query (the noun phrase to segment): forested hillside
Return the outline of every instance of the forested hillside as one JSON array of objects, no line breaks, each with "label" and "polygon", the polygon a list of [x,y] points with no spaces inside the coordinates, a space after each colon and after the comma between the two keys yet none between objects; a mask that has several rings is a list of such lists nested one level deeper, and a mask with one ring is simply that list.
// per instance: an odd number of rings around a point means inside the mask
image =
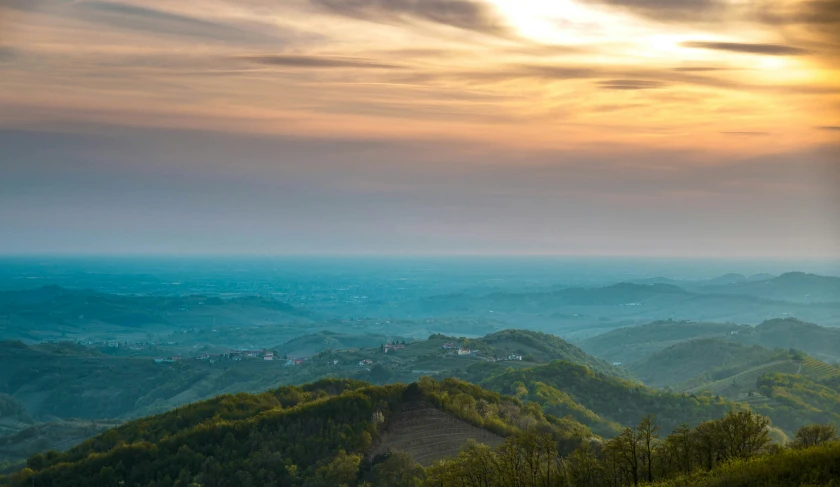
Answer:
[{"label": "forested hillside", "polygon": [[[300,384],[328,377],[347,378],[381,384],[416,381],[425,374],[436,378],[457,377],[538,405],[551,415],[570,418],[606,438],[639,421],[645,414],[656,414],[669,429],[684,421],[693,424],[722,415],[727,410],[745,403],[773,419],[789,437],[801,425],[830,419],[836,410],[816,401],[819,395],[810,394],[785,403],[782,394],[763,395],[757,381],[768,373],[800,374],[822,388],[826,379],[840,374],[840,370],[800,353],[767,350],[718,339],[683,340],[642,361],[616,367],[555,336],[526,330],[506,330],[479,338],[460,338],[437,335],[386,350],[384,343],[367,349],[326,350],[289,366],[285,360],[236,360],[219,356],[211,360],[186,359],[162,364],[143,356],[113,356],[102,350],[68,343],[28,346],[18,342],[0,342],[0,393],[5,392],[27,412],[28,421],[9,420],[5,430],[0,430],[0,461],[14,461],[41,449],[67,449],[115,421],[161,412],[222,393],[259,392],[284,384]],[[670,385],[670,390],[655,390],[642,384],[633,372],[656,385]],[[668,381],[681,380],[694,369],[702,372],[682,382],[682,388]],[[664,324],[678,337],[680,323]],[[312,340],[331,339],[331,334],[312,335]],[[22,443],[18,434],[25,431],[32,438]],[[343,342],[355,340],[352,336],[340,336]],[[301,340],[289,346],[296,347],[310,340]]]},{"label": "forested hillside", "polygon": [[[634,379],[633,375],[626,370],[615,366],[605,361],[587,353],[578,347],[554,335],[530,330],[511,329],[505,330],[475,339],[462,339],[440,335],[432,336],[429,340],[440,339],[456,343],[475,350],[483,357],[496,357],[504,359],[512,354],[517,355],[528,365],[549,363],[555,360],[562,360],[577,364],[586,366],[593,370],[609,375],[630,379]],[[510,361],[504,365],[513,365]]]},{"label": "forested hillside", "polygon": [[329,380],[301,387],[287,387],[257,395],[225,396],[181,408],[159,416],[138,420],[112,430],[80,445],[63,454],[55,452],[33,456],[27,463],[28,468],[10,478],[11,485],[27,485],[34,480],[44,486],[92,486],[124,481],[129,485],[187,485],[195,480],[204,485],[338,485],[357,478],[363,456],[375,447],[396,417],[405,409],[417,404],[426,404],[467,423],[501,437],[507,437],[535,427],[569,449],[592,434],[577,422],[544,415],[540,409],[457,380],[438,382],[426,379],[411,385],[370,386],[360,382]]},{"label": "forested hillside", "polygon": [[771,350],[758,346],[750,347],[716,338],[702,338],[679,343],[652,354],[644,359],[628,364],[627,368],[646,384],[655,387],[665,387],[670,386],[678,390],[684,390],[692,387],[677,387],[692,378],[694,387],[733,375],[758,365],[780,360],[790,360],[790,354],[785,350]]},{"label": "forested hillside", "polygon": [[821,360],[828,362],[840,362],[840,328],[823,326],[790,318],[774,318],[753,326],[730,323],[700,322],[671,320],[657,321],[645,325],[620,328],[582,341],[579,346],[586,352],[608,361],[619,361],[625,364],[640,360],[652,354],[681,342],[699,338],[715,338],[748,346],[757,345],[770,349],[781,348],[787,350],[791,348],[803,351]]},{"label": "forested hillside", "polygon": [[[527,404],[451,378],[440,383],[427,378],[410,385],[371,386],[357,381],[327,380],[300,387],[285,387],[257,395],[225,396],[122,425],[63,454],[51,452],[30,457],[24,469],[0,480],[0,485],[23,487],[33,485],[49,487],[130,485],[144,487],[298,486],[303,487],[626,487],[641,484],[720,486],[829,486],[840,474],[840,452],[833,427],[817,425],[801,428],[790,447],[772,443],[769,419],[748,411],[730,411],[692,427],[683,424],[671,430],[650,414],[606,439],[599,439],[571,418],[559,419],[543,412],[535,403]],[[442,414],[443,424],[430,423],[426,429],[411,426],[417,408]],[[417,462],[436,447],[451,453],[423,466]],[[390,448],[399,444],[412,453]],[[462,445],[453,450],[454,440]]]},{"label": "forested hillside", "polygon": [[551,364],[516,370],[510,369],[502,373],[479,381],[483,387],[525,400],[539,403],[547,413],[561,417],[570,416],[593,429],[597,433],[608,437],[625,427],[636,424],[647,414],[655,414],[665,429],[670,430],[682,423],[697,424],[703,421],[722,416],[727,411],[738,406],[734,403],[706,395],[676,394],[652,389],[644,385],[594,371],[584,366],[564,361],[556,361]]}]

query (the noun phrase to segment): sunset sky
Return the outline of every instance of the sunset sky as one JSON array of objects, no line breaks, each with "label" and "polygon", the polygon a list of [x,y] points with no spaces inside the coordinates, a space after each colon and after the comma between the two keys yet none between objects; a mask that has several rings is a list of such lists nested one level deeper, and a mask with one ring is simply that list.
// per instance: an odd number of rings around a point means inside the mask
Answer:
[{"label": "sunset sky", "polygon": [[840,0],[111,0],[0,0],[0,253],[460,253],[793,257],[840,257]]}]

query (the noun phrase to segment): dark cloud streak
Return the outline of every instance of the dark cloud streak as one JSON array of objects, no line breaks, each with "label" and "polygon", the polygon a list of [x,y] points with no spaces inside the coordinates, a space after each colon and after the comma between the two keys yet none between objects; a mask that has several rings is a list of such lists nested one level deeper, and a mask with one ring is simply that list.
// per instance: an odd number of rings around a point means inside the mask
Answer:
[{"label": "dark cloud streak", "polygon": [[309,0],[311,4],[321,9],[340,15],[374,22],[387,23],[409,19],[416,19],[491,35],[506,36],[509,32],[502,19],[489,4],[475,0]]},{"label": "dark cloud streak", "polygon": [[809,53],[806,50],[790,46],[774,44],[741,43],[729,42],[688,41],[681,43],[681,46],[691,48],[707,49],[750,54],[776,55],[780,56],[791,55],[803,55]]},{"label": "dark cloud streak", "polygon": [[758,18],[761,22],[776,25],[789,25],[793,24],[814,25],[823,25],[840,24],[840,0],[814,0],[802,1],[792,4],[776,0],[763,2],[759,5]]},{"label": "dark cloud streak", "polygon": [[728,71],[742,68],[734,68],[716,67],[712,67],[698,66],[696,67],[680,67],[674,68],[674,71],[681,72],[705,72]]},{"label": "dark cloud streak", "polygon": [[726,8],[725,3],[719,0],[587,0],[591,3],[597,3],[627,10],[642,16],[667,21],[692,21],[712,19],[721,16]]},{"label": "dark cloud streak", "polygon": [[276,41],[284,35],[291,37],[290,32],[283,30],[278,31],[280,35],[264,33],[257,29],[226,23],[212,21],[151,8],[106,1],[97,1],[77,2],[73,7],[88,20],[118,28],[174,36],[186,36],[228,42],[246,43]]},{"label": "dark cloud streak", "polygon": [[4,46],[0,45],[0,62],[5,62],[13,60],[18,56],[17,50],[9,46]]},{"label": "dark cloud streak", "polygon": [[662,88],[667,84],[661,81],[641,80],[634,80],[616,79],[614,80],[607,80],[598,82],[598,84],[602,89],[617,90],[638,90]]},{"label": "dark cloud streak", "polygon": [[300,55],[266,55],[262,56],[243,56],[241,59],[256,63],[266,65],[305,68],[362,68],[385,69],[401,69],[402,66],[392,64],[380,63],[363,59],[353,58]]}]

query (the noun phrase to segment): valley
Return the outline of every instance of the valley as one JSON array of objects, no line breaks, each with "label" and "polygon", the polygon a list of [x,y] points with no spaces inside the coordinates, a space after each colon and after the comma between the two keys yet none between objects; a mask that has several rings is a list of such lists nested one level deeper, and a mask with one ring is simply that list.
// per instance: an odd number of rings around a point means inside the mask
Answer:
[{"label": "valley", "polygon": [[[227,397],[337,379],[377,385],[446,382],[451,377],[540,409],[554,426],[581,437],[592,435],[609,439],[654,413],[665,432],[714,420],[730,411],[751,410],[771,418],[774,442],[787,443],[803,424],[840,420],[840,409],[825,397],[839,396],[840,329],[825,325],[840,323],[840,301],[828,300],[836,278],[787,274],[740,279],[733,275],[710,281],[617,283],[600,286],[547,288],[533,285],[503,291],[435,294],[432,288],[417,287],[386,299],[351,299],[342,303],[319,291],[255,295],[199,292],[187,295],[116,294],[55,286],[0,292],[0,399],[0,462],[11,472],[37,452],[67,450],[116,426]],[[385,455],[392,450],[404,451],[425,468],[456,454],[470,438],[496,448],[504,442],[504,428],[487,433],[476,423],[424,404],[400,405],[370,455]],[[817,317],[819,325],[804,320]]]}]

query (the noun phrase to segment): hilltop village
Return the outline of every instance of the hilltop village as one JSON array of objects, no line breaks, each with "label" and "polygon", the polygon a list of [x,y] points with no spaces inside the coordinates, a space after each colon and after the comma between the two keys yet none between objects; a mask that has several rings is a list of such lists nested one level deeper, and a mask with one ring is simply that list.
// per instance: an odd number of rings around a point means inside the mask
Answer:
[{"label": "hilltop village", "polygon": [[[234,362],[251,361],[260,361],[280,363],[288,367],[304,365],[314,358],[323,358],[324,352],[311,356],[293,356],[266,349],[256,350],[236,349],[225,352],[217,353],[201,353],[189,357],[179,354],[163,357],[156,356],[152,360],[156,363],[173,363],[191,359],[205,361],[210,365],[224,361]],[[441,356],[448,358],[458,358],[469,357],[491,362],[514,361],[523,361],[523,355],[516,353],[504,354],[500,356],[488,354],[477,349],[471,349],[457,341],[449,341],[440,345]],[[381,354],[395,354],[404,352],[411,346],[421,342],[408,343],[405,341],[395,342],[383,343],[377,348],[364,349],[356,348],[326,351],[330,354],[369,355],[355,362],[360,367],[369,367],[378,363],[377,356]],[[152,350],[152,344],[123,344],[112,345],[117,348],[124,346],[131,350]],[[342,363],[339,359],[333,359],[331,365],[336,366]]]}]

